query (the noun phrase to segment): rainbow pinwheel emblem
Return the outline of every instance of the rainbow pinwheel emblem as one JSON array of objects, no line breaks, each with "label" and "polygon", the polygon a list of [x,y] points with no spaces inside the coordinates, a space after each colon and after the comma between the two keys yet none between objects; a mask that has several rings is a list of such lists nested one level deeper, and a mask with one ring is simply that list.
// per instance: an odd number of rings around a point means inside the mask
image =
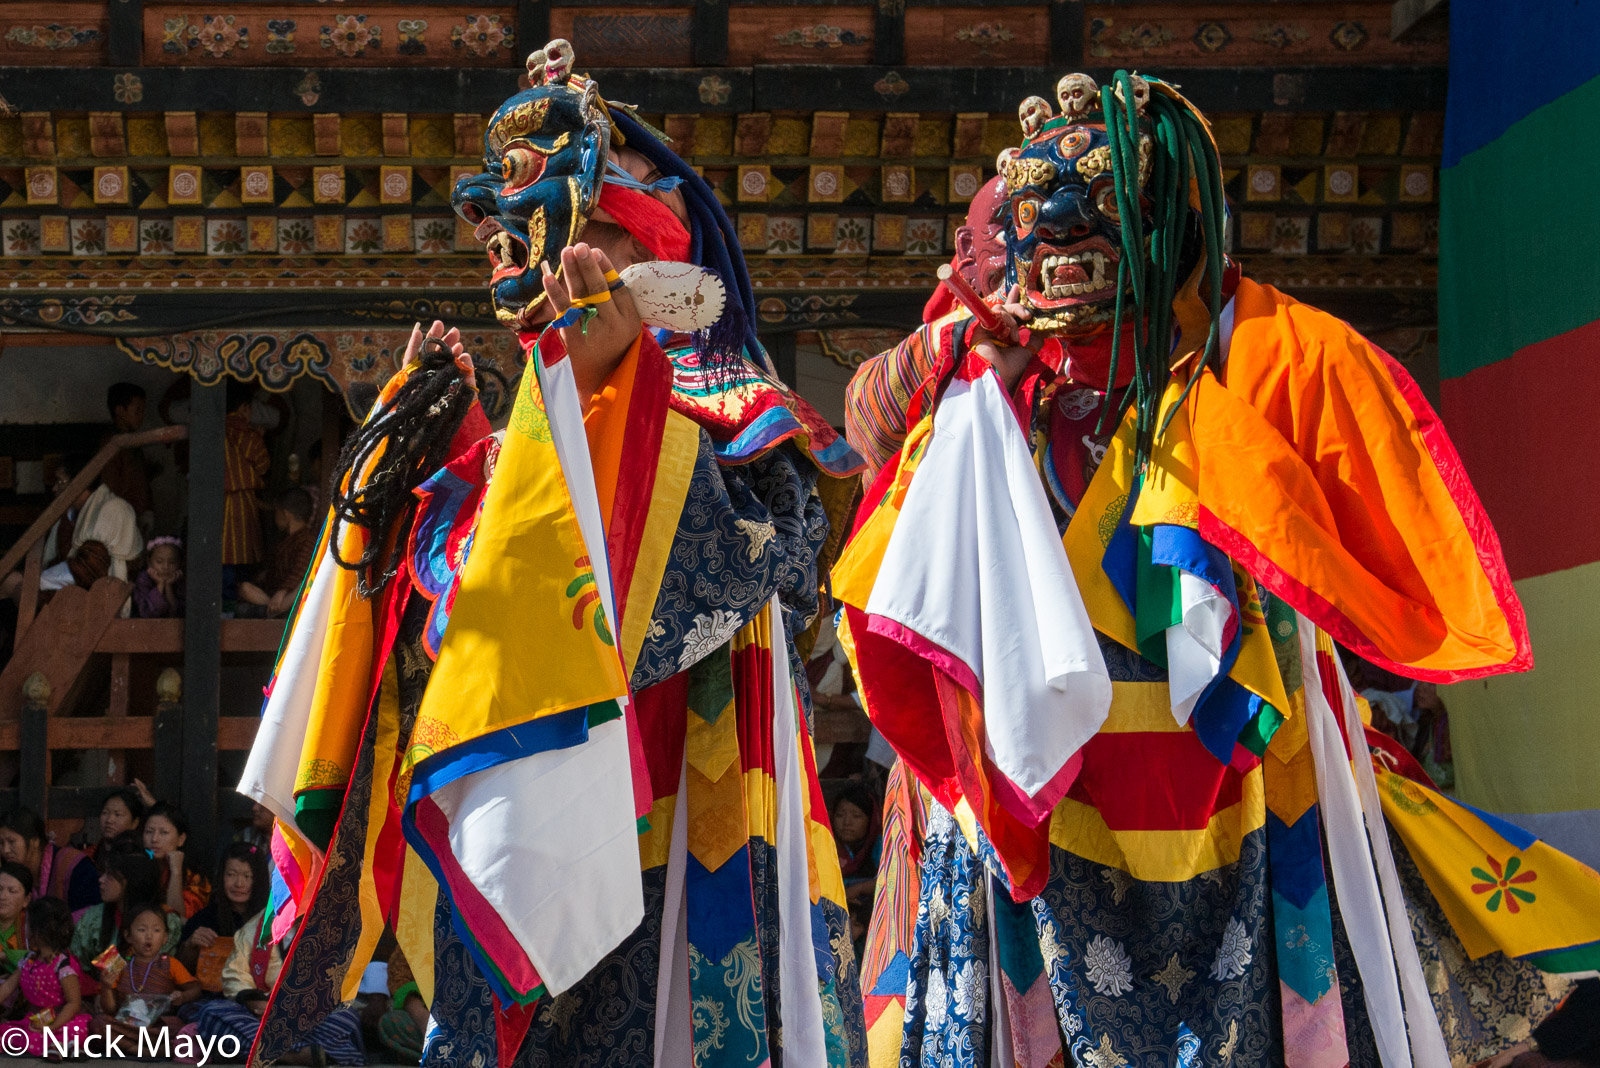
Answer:
[{"label": "rainbow pinwheel emblem", "polygon": [[1503,899],[1509,913],[1515,914],[1520,911],[1519,900],[1526,904],[1536,901],[1536,895],[1517,886],[1537,880],[1537,873],[1531,870],[1521,872],[1521,858],[1514,855],[1508,859],[1504,867],[1491,855],[1485,858],[1493,874],[1478,867],[1471,868],[1471,874],[1482,881],[1471,885],[1474,893],[1490,893],[1485,906],[1491,912],[1498,911]]}]

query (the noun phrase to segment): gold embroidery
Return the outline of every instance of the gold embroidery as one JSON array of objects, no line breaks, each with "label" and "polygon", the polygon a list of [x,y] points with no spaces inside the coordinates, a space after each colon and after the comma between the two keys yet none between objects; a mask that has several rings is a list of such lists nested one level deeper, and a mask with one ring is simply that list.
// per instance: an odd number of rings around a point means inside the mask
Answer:
[{"label": "gold embroidery", "polygon": [[321,758],[313,758],[302,765],[295,787],[295,791],[326,787],[342,787],[348,782],[348,774],[337,762]]}]

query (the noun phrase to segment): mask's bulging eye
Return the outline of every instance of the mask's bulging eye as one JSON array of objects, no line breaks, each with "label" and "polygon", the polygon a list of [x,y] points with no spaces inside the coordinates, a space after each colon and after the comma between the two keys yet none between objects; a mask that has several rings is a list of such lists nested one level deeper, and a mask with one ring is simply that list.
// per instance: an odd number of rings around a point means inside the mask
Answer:
[{"label": "mask's bulging eye", "polygon": [[1017,204],[1014,215],[1017,232],[1019,236],[1025,236],[1032,231],[1037,221],[1039,208],[1038,200],[1031,198],[1025,198]]},{"label": "mask's bulging eye", "polygon": [[1116,198],[1114,186],[1107,181],[1095,196],[1096,207],[1105,218],[1115,225],[1120,225],[1120,213]]},{"label": "mask's bulging eye", "polygon": [[505,179],[505,185],[503,192],[509,193],[519,191],[537,181],[544,170],[545,157],[539,153],[525,147],[513,147],[506,150],[503,160],[503,168]]}]

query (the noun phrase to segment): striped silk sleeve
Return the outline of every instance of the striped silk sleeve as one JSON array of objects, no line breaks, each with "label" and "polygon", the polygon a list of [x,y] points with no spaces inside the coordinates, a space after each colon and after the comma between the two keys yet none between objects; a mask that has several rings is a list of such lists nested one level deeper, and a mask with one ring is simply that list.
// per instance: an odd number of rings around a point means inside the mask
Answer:
[{"label": "striped silk sleeve", "polygon": [[869,467],[862,477],[869,484],[882,466],[899,450],[907,432],[907,410],[913,394],[939,362],[940,323],[925,324],[895,347],[868,360],[857,371],[846,390],[845,428],[848,441],[866,460]]}]

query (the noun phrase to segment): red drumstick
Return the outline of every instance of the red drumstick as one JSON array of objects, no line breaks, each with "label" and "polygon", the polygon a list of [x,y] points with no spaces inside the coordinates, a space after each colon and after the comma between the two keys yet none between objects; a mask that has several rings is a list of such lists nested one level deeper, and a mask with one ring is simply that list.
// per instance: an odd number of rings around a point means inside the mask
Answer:
[{"label": "red drumstick", "polygon": [[974,317],[983,329],[993,335],[997,335],[1005,333],[999,316],[951,265],[945,263],[937,269],[937,278]]},{"label": "red drumstick", "polygon": [[940,264],[939,269],[939,282],[954,295],[988,333],[992,336],[1010,341],[1018,341],[997,312],[989,306],[955,269],[948,264]]}]

